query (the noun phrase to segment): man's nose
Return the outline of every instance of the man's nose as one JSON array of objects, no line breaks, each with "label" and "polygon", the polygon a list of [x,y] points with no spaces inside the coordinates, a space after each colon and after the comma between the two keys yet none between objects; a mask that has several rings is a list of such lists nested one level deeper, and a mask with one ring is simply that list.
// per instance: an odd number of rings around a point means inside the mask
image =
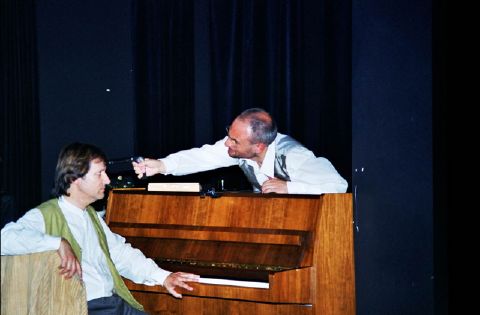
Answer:
[{"label": "man's nose", "polygon": [[109,176],[105,173],[104,172],[103,180],[105,184],[105,185],[110,184],[111,180],[110,182]]}]

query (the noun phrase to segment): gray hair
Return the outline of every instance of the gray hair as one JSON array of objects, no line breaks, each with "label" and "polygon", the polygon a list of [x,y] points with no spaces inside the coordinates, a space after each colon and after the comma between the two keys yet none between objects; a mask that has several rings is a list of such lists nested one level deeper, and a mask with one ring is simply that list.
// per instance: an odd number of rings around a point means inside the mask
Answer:
[{"label": "gray hair", "polygon": [[260,108],[251,108],[242,112],[237,118],[248,122],[252,130],[252,134],[250,140],[252,144],[259,143],[263,143],[267,145],[271,144],[275,139],[277,135],[277,128],[276,124],[274,120],[268,112]]}]

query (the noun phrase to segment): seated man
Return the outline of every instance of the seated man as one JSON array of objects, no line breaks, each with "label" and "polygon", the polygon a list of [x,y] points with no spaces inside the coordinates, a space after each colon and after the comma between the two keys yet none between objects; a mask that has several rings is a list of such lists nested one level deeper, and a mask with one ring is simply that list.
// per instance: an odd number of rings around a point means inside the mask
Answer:
[{"label": "seated man", "polygon": [[61,260],[60,273],[69,279],[76,274],[83,279],[86,290],[89,314],[144,314],[142,305],[136,301],[122,280],[121,275],[137,283],[149,285],[162,285],[175,297],[182,297],[175,289],[179,287],[192,290],[187,281],[197,282],[199,277],[193,274],[180,272],[172,273],[162,269],[151,259],[146,258],[140,250],[131,247],[123,237],[112,232],[103,220],[89,204],[104,197],[105,187],[110,181],[106,173],[106,155],[94,145],[74,143],[65,147],[60,153],[56,168],[54,194],[58,197],[48,201],[29,211],[16,222],[9,222],[1,231],[1,255],[20,255],[53,250],[57,250]]},{"label": "seated man", "polygon": [[334,193],[345,193],[349,184],[338,173],[331,163],[326,158],[316,157],[313,153],[291,137],[278,133],[275,121],[266,111],[258,108],[251,108],[243,112],[235,119],[227,130],[227,136],[214,144],[177,152],[169,155],[162,159],[146,159],[138,163],[131,162],[140,179],[145,173],[147,177],[159,173],[164,174],[183,175],[235,165],[240,167],[252,185],[254,191],[265,193],[313,194]]}]

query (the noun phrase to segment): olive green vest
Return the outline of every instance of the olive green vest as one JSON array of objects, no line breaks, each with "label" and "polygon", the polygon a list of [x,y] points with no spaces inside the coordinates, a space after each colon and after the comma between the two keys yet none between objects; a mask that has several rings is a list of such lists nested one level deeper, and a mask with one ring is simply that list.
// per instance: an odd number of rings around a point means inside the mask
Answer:
[{"label": "olive green vest", "polygon": [[[78,260],[81,262],[81,249],[70,230],[67,222],[58,204],[58,199],[52,199],[43,203],[37,207],[41,212],[43,216],[45,224],[45,230],[47,234],[55,236],[61,236],[69,242]],[[117,294],[134,308],[143,311],[143,306],[138,302],[134,298],[126,286],[116,268],[110,256],[106,237],[96,213],[92,206],[88,206],[87,210],[97,234],[100,246],[105,255],[108,266],[114,282],[114,289]]]}]

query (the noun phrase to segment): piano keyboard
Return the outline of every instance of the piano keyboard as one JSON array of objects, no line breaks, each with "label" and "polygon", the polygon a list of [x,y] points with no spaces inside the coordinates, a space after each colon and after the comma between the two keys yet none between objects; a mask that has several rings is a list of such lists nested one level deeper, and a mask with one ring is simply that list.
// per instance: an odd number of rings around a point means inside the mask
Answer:
[{"label": "piano keyboard", "polygon": [[200,276],[199,283],[208,284],[222,285],[235,286],[253,288],[269,289],[269,283],[267,282],[244,281],[238,280],[221,279],[213,278],[205,278],[201,277]]}]

